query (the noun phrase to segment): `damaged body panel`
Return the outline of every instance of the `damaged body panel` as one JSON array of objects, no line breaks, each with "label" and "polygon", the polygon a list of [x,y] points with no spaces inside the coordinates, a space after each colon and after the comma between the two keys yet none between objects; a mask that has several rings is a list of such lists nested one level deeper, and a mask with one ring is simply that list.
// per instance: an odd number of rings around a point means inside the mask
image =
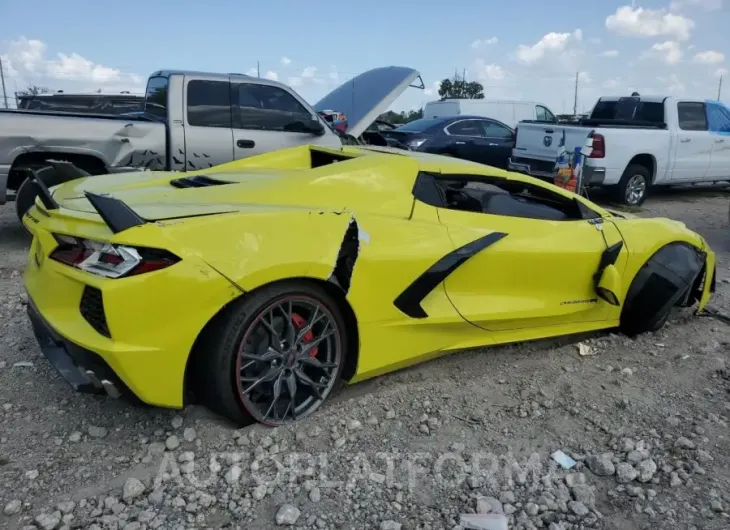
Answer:
[{"label": "damaged body panel", "polygon": [[[25,277],[40,341],[63,336],[59,346],[45,347],[50,361],[63,368],[88,361],[74,358],[80,347],[104,360],[123,386],[148,403],[178,408],[186,400],[186,388],[198,389],[192,396],[236,422],[254,420],[276,426],[305,417],[324,401],[338,378],[354,383],[457,350],[614,328],[633,333],[658,327],[674,305],[706,305],[714,285],[715,255],[700,236],[671,220],[617,216],[579,196],[532,178],[442,156],[375,148],[298,146],[180,175],[173,172],[135,172],[118,179],[111,175],[81,178],[44,191],[22,221],[34,236]],[[95,377],[112,383],[117,380],[104,370]],[[151,374],[164,374],[164,384],[153,382]]]}]

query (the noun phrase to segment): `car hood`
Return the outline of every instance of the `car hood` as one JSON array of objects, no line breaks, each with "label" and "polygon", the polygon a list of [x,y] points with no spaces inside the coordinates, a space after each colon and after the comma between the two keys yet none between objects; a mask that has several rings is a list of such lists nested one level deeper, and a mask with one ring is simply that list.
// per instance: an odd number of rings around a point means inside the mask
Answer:
[{"label": "car hood", "polygon": [[389,66],[369,70],[345,82],[314,105],[315,111],[334,110],[345,114],[348,122],[347,133],[355,137],[359,137],[420,75],[418,71],[412,68],[396,66]]}]

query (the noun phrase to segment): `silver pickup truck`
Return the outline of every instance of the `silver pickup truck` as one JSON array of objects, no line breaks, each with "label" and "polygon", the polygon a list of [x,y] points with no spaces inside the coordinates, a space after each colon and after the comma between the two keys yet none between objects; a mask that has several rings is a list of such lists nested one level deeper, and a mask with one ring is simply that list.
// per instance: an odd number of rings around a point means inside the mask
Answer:
[{"label": "silver pickup truck", "polygon": [[[80,171],[75,176],[115,173],[144,169],[174,171],[195,170],[285,147],[304,144],[338,146],[343,144],[342,135],[333,130],[317,112],[332,108],[344,113],[348,120],[347,135],[359,138],[373,122],[421,74],[412,68],[389,66],[368,71],[344,83],[312,107],[290,87],[274,81],[238,74],[220,74],[167,70],[154,72],[148,79],[143,110],[121,115],[97,115],[25,110],[0,111],[0,205],[15,198],[20,216],[33,202],[37,192],[27,179],[29,172],[48,168],[51,161],[67,161]],[[49,188],[73,177],[74,172],[42,171],[42,179]]]}]

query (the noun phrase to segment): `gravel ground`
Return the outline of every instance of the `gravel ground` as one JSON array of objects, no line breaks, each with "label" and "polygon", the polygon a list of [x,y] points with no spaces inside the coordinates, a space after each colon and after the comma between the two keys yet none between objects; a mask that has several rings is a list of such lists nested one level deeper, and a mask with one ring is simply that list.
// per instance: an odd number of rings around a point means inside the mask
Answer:
[{"label": "gravel ground", "polygon": [[[581,338],[594,355],[579,356],[576,338],[461,353],[342,390],[323,410],[296,426],[274,430],[256,427],[238,430],[198,406],[175,412],[73,393],[39,353],[26,318],[21,275],[29,241],[8,205],[0,209],[0,528],[101,528],[135,530],[146,528],[269,528],[288,525],[299,528],[459,529],[459,514],[501,512],[508,516],[511,528],[678,528],[717,529],[730,527],[730,369],[730,327],[718,320],[678,311],[662,331],[632,339],[611,333]],[[647,202],[638,214],[672,216],[703,234],[718,253],[718,288],[712,307],[730,314],[730,236],[727,189],[667,191]],[[550,456],[559,449],[578,463],[565,471]]]}]

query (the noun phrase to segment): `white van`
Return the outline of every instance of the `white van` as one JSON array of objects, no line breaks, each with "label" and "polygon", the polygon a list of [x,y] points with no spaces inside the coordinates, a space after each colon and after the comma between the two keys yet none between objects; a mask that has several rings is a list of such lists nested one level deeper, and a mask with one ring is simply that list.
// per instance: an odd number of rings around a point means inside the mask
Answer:
[{"label": "white van", "polygon": [[538,102],[527,101],[494,100],[484,99],[448,99],[441,101],[427,102],[424,107],[424,118],[432,118],[456,116],[462,115],[477,116],[494,119],[503,123],[514,129],[518,122],[526,120],[557,123],[557,119],[548,107]]}]

